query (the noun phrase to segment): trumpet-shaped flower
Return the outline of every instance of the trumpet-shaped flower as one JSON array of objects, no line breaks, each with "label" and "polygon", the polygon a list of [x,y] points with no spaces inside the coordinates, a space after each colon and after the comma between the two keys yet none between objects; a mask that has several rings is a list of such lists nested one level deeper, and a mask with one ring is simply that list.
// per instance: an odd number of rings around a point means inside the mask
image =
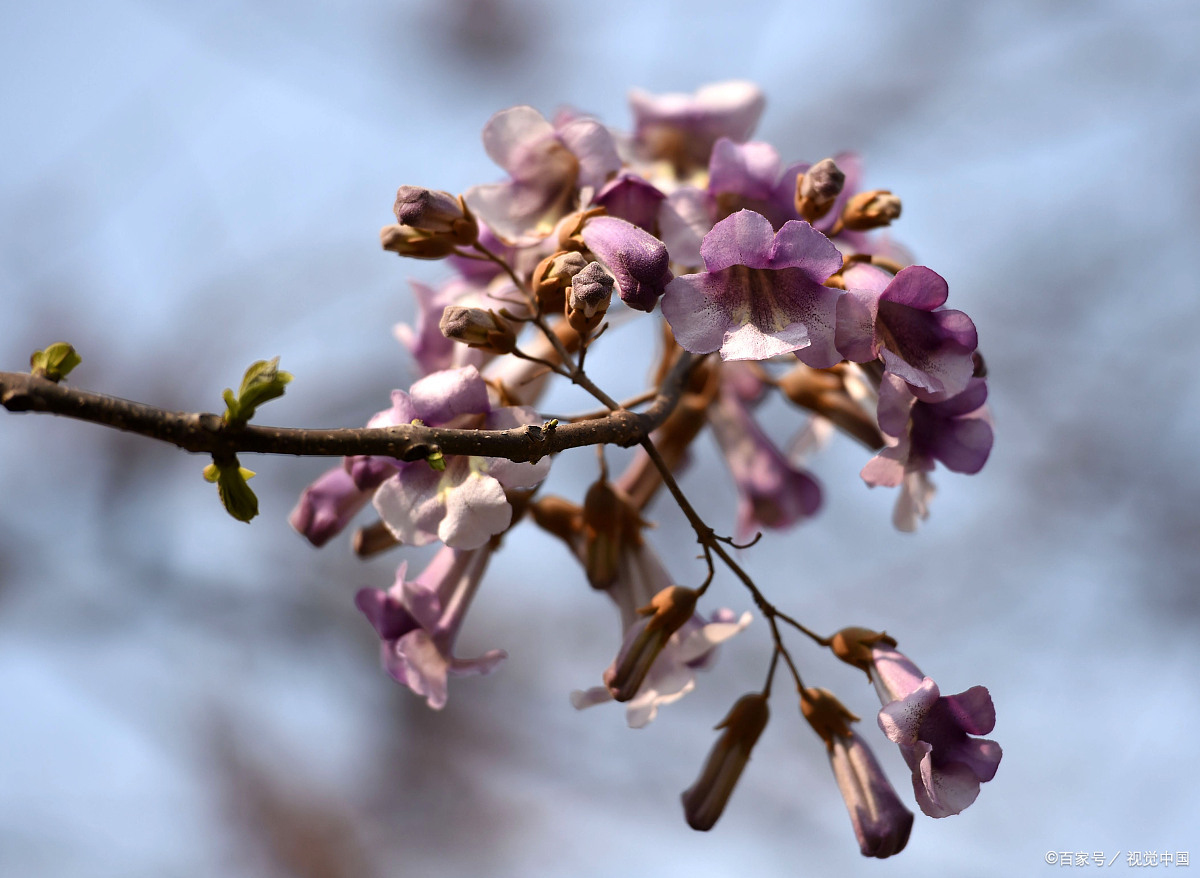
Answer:
[{"label": "trumpet-shaped flower", "polygon": [[874,266],[858,264],[847,268],[843,275],[847,290],[837,304],[836,345],[842,355],[855,362],[867,362],[881,357],[887,371],[902,378],[927,399],[945,399],[964,390],[974,371],[972,355],[977,346],[977,334],[971,319],[961,311],[940,309],[949,294],[947,284],[941,276],[924,266],[908,266],[892,277]]},{"label": "trumpet-shaped flower", "polygon": [[977,685],[957,695],[942,696],[936,683],[925,675],[905,656],[884,640],[872,647],[872,666],[870,674],[883,705],[878,717],[880,727],[888,738],[898,745],[913,774],[914,793],[922,811],[930,817],[944,817],[959,813],[975,801],[981,783],[989,781],[994,777],[1002,755],[1001,747],[993,741],[972,736],[989,734],[995,726],[995,710],[988,689]]},{"label": "trumpet-shaped flower", "polygon": [[793,351],[806,364],[819,368],[830,367],[841,359],[834,346],[835,312],[840,291],[822,285],[842,264],[842,256],[830,240],[803,221],[787,221],[776,234],[767,218],[744,209],[717,223],[704,238],[701,251],[706,271],[677,277],[666,288],[661,307],[680,345],[696,355],[719,350],[722,360],[761,360]]},{"label": "trumpet-shaped flower", "polygon": [[984,379],[972,378],[963,392],[941,402],[926,402],[915,397],[907,383],[895,374],[885,373],[879,389],[878,423],[889,444],[863,467],[860,475],[869,486],[902,486],[901,494],[897,501],[894,522],[900,530],[913,531],[917,518],[927,515],[927,501],[934,491],[927,475],[939,460],[951,471],[969,474],[979,472],[989,456],[993,440],[993,433],[986,407],[987,387]]},{"label": "trumpet-shaped flower", "polygon": [[[454,548],[476,548],[509,526],[513,514],[504,489],[530,487],[540,482],[549,471],[549,458],[535,464],[510,462],[502,459],[456,455],[445,458],[444,470],[436,470],[423,461],[406,462],[390,461],[396,472],[381,483],[374,495],[374,505],[384,523],[403,544],[424,545],[438,539]],[[409,392],[393,391],[393,407],[374,416],[368,426],[379,427],[408,424],[417,419],[429,426],[476,426],[488,429],[506,429],[540,422],[533,410],[515,407],[491,410],[487,385],[473,366],[433,373],[413,384]]]},{"label": "trumpet-shaped flower", "polygon": [[463,550],[443,547],[413,581],[406,580],[407,562],[401,562],[395,584],[387,591],[365,588],[356,593],[355,604],[371,623],[382,641],[382,662],[388,673],[398,682],[425,698],[430,708],[441,709],[447,701],[447,677],[488,674],[507,654],[502,650],[493,650],[473,659],[461,659],[453,656],[453,645],[496,545],[494,541],[478,548]]},{"label": "trumpet-shaped flower", "polygon": [[600,216],[589,220],[583,228],[582,239],[596,257],[615,277],[621,299],[628,307],[647,312],[651,311],[673,276],[668,267],[669,257],[666,245],[645,230],[625,220],[614,217]]},{"label": "trumpet-shaped flower", "polygon": [[741,541],[764,529],[785,529],[816,513],[821,503],[820,486],[808,473],[792,466],[781,451],[771,442],[737,393],[730,388],[723,389],[708,411],[708,420],[735,481],[739,496],[735,536]]},{"label": "trumpet-shaped flower", "polygon": [[[711,666],[718,645],[734,636],[750,624],[751,614],[747,611],[739,618],[729,609],[720,609],[710,618],[695,614],[671,635],[646,674],[636,692],[626,703],[627,722],[630,727],[642,728],[654,719],[659,707],[680,699],[694,688],[696,672]],[[619,607],[624,631],[623,643],[617,658],[604,674],[605,685],[571,693],[572,704],[579,709],[614,700],[614,694],[609,685],[625,652],[637,641],[650,620],[637,611],[649,604],[655,595],[674,584],[662,563],[650,547],[640,541],[623,543],[618,556],[618,572],[615,582],[605,591]]]}]

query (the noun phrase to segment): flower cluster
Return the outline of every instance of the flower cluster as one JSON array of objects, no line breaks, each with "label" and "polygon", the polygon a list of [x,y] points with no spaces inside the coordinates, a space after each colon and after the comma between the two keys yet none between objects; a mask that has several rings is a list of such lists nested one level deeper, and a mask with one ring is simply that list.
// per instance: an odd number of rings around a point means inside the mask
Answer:
[{"label": "flower cluster", "polygon": [[[370,503],[379,517],[354,535],[363,556],[397,545],[442,545],[430,563],[410,581],[404,562],[390,590],[363,589],[355,601],[380,638],[387,673],[438,709],[446,703],[448,675],[489,673],[506,655],[498,649],[471,660],[453,656],[455,640],[491,557],[508,531],[526,518],[560,539],[592,588],[612,599],[622,627],[596,685],[570,695],[575,708],[622,701],[630,727],[646,726],[660,709],[694,689],[698,672],[712,667],[719,644],[747,628],[752,613],[698,608],[721,565],[743,583],[768,623],[773,645],[766,685],[736,703],[699,779],[683,796],[687,820],[697,830],[715,824],[769,719],[767,700],[780,656],[796,678],[803,716],[824,743],[863,855],[886,858],[905,847],[913,822],[862,736],[850,728],[857,718],[828,691],[805,686],[780,632],[782,623],[866,671],[882,699],[878,725],[912,768],[916,803],[932,818],[961,812],[996,771],[1001,749],[974,736],[990,732],[996,717],[986,688],[945,697],[884,635],[853,627],[823,639],[773,605],[726,548],[808,521],[820,510],[823,489],[801,463],[803,439],[840,430],[876,453],[861,470],[867,485],[901,487],[893,522],[906,531],[927,515],[936,462],[956,473],[978,472],[993,442],[975,326],[963,311],[946,309],[948,282],[930,268],[913,264],[885,230],[901,215],[901,200],[888,190],[863,188],[861,163],[853,153],[786,165],[772,145],[750,139],[765,102],[752,84],[729,81],[686,95],[632,94],[634,130],[622,133],[572,109],[548,119],[527,105],[496,113],[483,129],[483,145],[506,177],[458,195],[406,185],[397,192],[394,223],[381,230],[382,247],[406,257],[447,260],[456,274],[436,288],[414,283],[418,312],[414,324],[395,329],[420,376],[367,423],[380,430],[413,424],[479,433],[481,453],[445,455],[431,445],[422,459],[349,456],[306,489],[290,521],[314,546],[326,543]],[[623,473],[610,479],[603,452],[596,479],[578,501],[537,494],[551,461],[534,448],[513,459],[487,451],[489,433],[520,428],[542,437],[561,423],[535,409],[547,382],[558,376],[586,390],[605,408],[568,421],[650,417],[638,407],[652,402],[662,413]],[[653,386],[637,399],[618,403],[596,386],[583,366],[611,326],[660,312],[664,342]],[[692,443],[708,427],[723,455],[739,498],[731,537],[717,536],[673,480]],[[709,571],[702,581],[680,582],[646,538],[648,507],[664,485],[694,529]],[[776,444],[759,417],[771,400],[787,400],[799,440]]]}]

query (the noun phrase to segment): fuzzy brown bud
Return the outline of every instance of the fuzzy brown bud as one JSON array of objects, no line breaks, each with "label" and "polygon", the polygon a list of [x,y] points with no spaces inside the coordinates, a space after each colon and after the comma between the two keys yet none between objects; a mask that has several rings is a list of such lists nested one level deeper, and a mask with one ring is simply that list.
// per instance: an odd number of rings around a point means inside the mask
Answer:
[{"label": "fuzzy brown bud", "polygon": [[554,313],[561,312],[565,305],[565,291],[571,284],[573,279],[589,262],[581,252],[569,250],[561,250],[542,260],[535,268],[531,278],[531,286],[543,313]]},{"label": "fuzzy brown bud", "polygon": [[831,651],[841,660],[869,673],[873,665],[872,652],[875,645],[881,643],[891,647],[896,647],[896,641],[886,633],[860,627],[847,627],[834,634],[830,644]]},{"label": "fuzzy brown bud", "polygon": [[801,712],[812,728],[825,742],[828,748],[832,748],[835,736],[845,738],[850,736],[849,722],[859,722],[859,717],[850,712],[829,690],[818,688],[805,688],[800,691],[800,700]]},{"label": "fuzzy brown bud", "polygon": [[382,227],[380,235],[383,249],[408,257],[420,259],[442,259],[455,252],[457,245],[452,239],[445,237],[433,236],[407,225],[395,224]]},{"label": "fuzzy brown bud", "polygon": [[848,230],[864,231],[887,226],[901,215],[901,201],[888,190],[874,190],[856,194],[849,199],[841,217],[843,227]]},{"label": "fuzzy brown bud", "polygon": [[581,333],[593,331],[603,318],[610,304],[615,280],[598,262],[589,262],[587,266],[575,275],[566,295],[565,314],[570,325]]},{"label": "fuzzy brown bud", "polygon": [[615,581],[618,571],[618,563],[621,553],[640,543],[640,531],[645,525],[628,497],[603,477],[590,486],[585,496],[582,513],[584,532],[584,566],[589,583],[595,589],[606,589]]},{"label": "fuzzy brown bud", "polygon": [[451,305],[446,307],[439,322],[439,329],[446,338],[466,344],[471,347],[482,348],[500,354],[512,353],[516,346],[516,335],[511,325],[493,311],[489,310]]},{"label": "fuzzy brown bud", "polygon": [[573,549],[577,539],[583,530],[583,518],[581,506],[558,496],[544,496],[530,503],[530,510],[536,525],[561,539]]},{"label": "fuzzy brown bud", "polygon": [[833,206],[844,187],[845,175],[831,158],[826,158],[813,165],[802,175],[797,178],[795,198],[795,205],[797,210],[805,220],[811,223],[826,215]]},{"label": "fuzzy brown bud", "polygon": [[878,451],[886,445],[877,424],[875,412],[866,408],[854,397],[847,385],[845,367],[841,365],[825,370],[814,369],[799,363],[778,379],[777,386],[792,403],[829,420],[836,426],[871,449]]}]

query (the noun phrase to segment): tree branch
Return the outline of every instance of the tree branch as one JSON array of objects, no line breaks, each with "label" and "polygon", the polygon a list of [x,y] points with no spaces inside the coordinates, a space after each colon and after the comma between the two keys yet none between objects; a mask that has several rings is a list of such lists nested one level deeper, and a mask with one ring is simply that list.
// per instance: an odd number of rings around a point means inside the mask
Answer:
[{"label": "tree branch", "polygon": [[626,447],[641,443],[676,407],[694,360],[685,354],[671,369],[648,408],[640,413],[621,408],[602,418],[553,426],[531,426],[499,431],[441,428],[411,425],[380,428],[311,429],[247,425],[231,427],[219,414],[172,412],[152,406],[66,386],[26,373],[0,372],[0,404],[12,412],[44,412],[111,427],[173,444],[187,451],[227,457],[241,452],[306,456],[381,455],[409,461],[426,458],[433,452],[498,457],[518,462],[533,461],[569,448],[613,443]]}]

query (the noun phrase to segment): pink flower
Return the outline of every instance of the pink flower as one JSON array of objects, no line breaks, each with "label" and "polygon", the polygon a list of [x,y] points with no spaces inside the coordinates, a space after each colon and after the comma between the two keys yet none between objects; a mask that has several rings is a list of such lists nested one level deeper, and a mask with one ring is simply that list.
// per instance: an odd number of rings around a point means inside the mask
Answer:
[{"label": "pink flower", "polygon": [[679,344],[692,353],[701,354],[719,351],[723,360],[761,360],[791,352],[811,367],[826,368],[842,360],[834,346],[835,311],[840,291],[822,285],[843,264],[841,255],[829,239],[804,222],[787,221],[776,234],[766,217],[744,209],[717,223],[704,238],[701,251],[706,271],[677,277],[668,284],[660,304]]},{"label": "pink flower", "polygon": [[402,562],[397,572],[396,582],[387,592],[366,588],[356,593],[355,604],[371,623],[382,640],[382,663],[395,680],[425,698],[430,708],[441,709],[447,701],[447,676],[480,675],[489,673],[507,654],[502,650],[492,650],[475,659],[459,659],[452,654],[453,645],[495,546],[494,542],[479,548],[461,551],[444,546],[413,581],[406,581],[407,562]]},{"label": "pink flower", "polygon": [[995,726],[995,710],[988,690],[979,685],[953,696],[942,696],[936,683],[925,675],[905,656],[883,640],[872,646],[872,666],[869,672],[883,705],[878,716],[879,725],[888,739],[899,745],[902,754],[913,773],[914,794],[922,811],[930,817],[944,817],[959,813],[977,799],[980,784],[993,779],[1003,752],[996,742],[971,736],[989,734]]}]

